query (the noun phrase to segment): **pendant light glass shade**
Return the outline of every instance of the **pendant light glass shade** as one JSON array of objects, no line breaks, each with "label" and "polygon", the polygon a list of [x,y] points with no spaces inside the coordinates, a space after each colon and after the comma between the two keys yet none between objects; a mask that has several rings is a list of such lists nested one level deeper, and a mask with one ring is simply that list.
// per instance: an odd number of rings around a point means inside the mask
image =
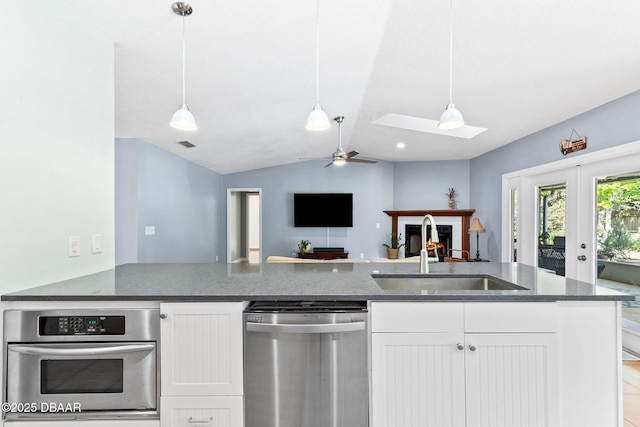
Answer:
[{"label": "pendant light glass shade", "polygon": [[440,117],[438,125],[438,129],[449,130],[456,129],[464,126],[464,120],[462,115],[460,111],[456,109],[453,103],[448,104],[445,110]]},{"label": "pendant light glass shade", "polygon": [[316,103],[312,111],[309,115],[306,122],[306,129],[316,131],[324,130],[330,128],[330,123],[327,115],[322,109],[319,103]]},{"label": "pendant light glass shade", "polygon": [[169,125],[176,129],[186,131],[193,131],[197,130],[197,124],[195,118],[186,105],[186,101],[185,54],[185,17],[191,15],[193,11],[192,7],[188,4],[183,2],[177,2],[172,4],[172,9],[174,13],[182,17],[182,103],[173,115]]},{"label": "pendant light glass shade", "polygon": [[171,119],[170,124],[173,128],[180,130],[191,131],[197,130],[197,126],[195,118],[186,105],[182,104],[179,108],[173,115]]}]

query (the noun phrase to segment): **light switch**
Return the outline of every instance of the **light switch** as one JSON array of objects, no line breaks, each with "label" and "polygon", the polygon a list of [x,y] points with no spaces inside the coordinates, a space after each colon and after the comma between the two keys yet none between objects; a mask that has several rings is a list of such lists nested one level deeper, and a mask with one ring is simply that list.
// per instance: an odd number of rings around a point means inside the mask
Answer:
[{"label": "light switch", "polygon": [[79,257],[80,255],[80,236],[69,236],[68,247],[68,257]]},{"label": "light switch", "polygon": [[101,234],[95,234],[93,235],[92,236],[92,254],[102,253],[102,238]]},{"label": "light switch", "polygon": [[155,226],[145,226],[145,235],[155,235]]},{"label": "light switch", "polygon": [[380,223],[376,223],[376,229],[380,229]]}]

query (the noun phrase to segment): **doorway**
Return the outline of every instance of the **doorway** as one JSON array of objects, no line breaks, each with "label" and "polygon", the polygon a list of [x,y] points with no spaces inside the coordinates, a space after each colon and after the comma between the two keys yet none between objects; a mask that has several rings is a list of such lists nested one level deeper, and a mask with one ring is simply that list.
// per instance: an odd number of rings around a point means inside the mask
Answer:
[{"label": "doorway", "polygon": [[229,188],[227,192],[227,263],[243,263],[260,264],[262,257],[262,201],[260,188]]}]

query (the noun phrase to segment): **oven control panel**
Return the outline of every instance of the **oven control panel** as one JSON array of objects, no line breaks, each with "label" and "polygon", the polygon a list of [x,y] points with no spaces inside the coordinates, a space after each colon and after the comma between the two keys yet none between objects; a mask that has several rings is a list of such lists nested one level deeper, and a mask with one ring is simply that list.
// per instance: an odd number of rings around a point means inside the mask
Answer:
[{"label": "oven control panel", "polygon": [[72,335],[125,335],[125,316],[102,316],[80,315],[78,316],[39,316],[39,333],[41,336]]}]

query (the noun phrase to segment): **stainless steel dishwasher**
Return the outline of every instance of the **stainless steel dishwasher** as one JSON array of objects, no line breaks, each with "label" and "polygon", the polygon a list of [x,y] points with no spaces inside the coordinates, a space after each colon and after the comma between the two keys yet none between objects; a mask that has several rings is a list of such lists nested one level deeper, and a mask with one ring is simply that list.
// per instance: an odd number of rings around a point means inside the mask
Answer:
[{"label": "stainless steel dishwasher", "polygon": [[245,427],[368,427],[368,389],[367,314],[366,302],[343,302],[321,301],[309,302],[287,301],[270,302],[258,301],[248,306],[244,314],[245,352],[244,360],[245,402]]}]

